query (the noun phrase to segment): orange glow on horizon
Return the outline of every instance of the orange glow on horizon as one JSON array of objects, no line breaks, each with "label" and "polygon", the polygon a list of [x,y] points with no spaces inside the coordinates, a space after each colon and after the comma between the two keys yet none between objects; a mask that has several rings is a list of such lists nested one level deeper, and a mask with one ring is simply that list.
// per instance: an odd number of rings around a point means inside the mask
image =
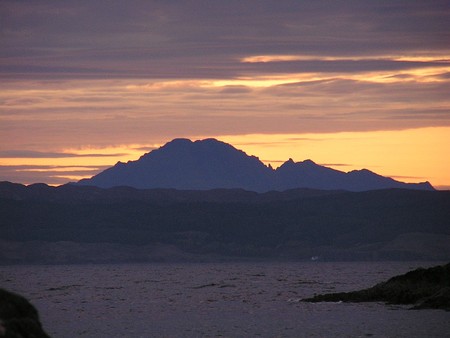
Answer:
[{"label": "orange glow on horizon", "polygon": [[296,162],[310,159],[319,164],[346,172],[365,168],[384,176],[392,177],[405,182],[419,182],[428,181],[435,186],[450,186],[450,156],[446,156],[450,142],[450,127],[432,127],[426,128],[392,131],[349,132],[312,134],[245,135],[229,136],[219,136],[220,140],[229,143],[251,155],[258,156],[265,164],[270,164],[275,168],[291,157]]},{"label": "orange glow on horizon", "polygon": [[[450,127],[431,127],[425,128],[391,131],[287,134],[261,134],[204,136],[190,137],[194,140],[213,137],[221,141],[228,143],[250,155],[256,156],[267,165],[269,164],[276,168],[290,158],[297,162],[310,159],[319,164],[346,172],[365,168],[384,176],[388,176],[404,182],[418,182],[429,181],[435,187],[443,186],[450,187],[450,157],[446,156],[450,142]],[[53,177],[65,178],[69,181],[92,177],[92,171],[98,165],[98,172],[120,161],[124,162],[136,160],[145,153],[161,146],[171,140],[163,140],[158,144],[136,144],[112,146],[100,148],[64,149],[65,153],[84,155],[80,157],[44,158],[0,158],[0,166],[56,166],[50,170]],[[42,172],[46,169],[19,169],[23,172]],[[96,158],[95,154],[103,154]],[[75,170],[76,174],[71,173]],[[84,170],[87,174],[83,175]]]}]

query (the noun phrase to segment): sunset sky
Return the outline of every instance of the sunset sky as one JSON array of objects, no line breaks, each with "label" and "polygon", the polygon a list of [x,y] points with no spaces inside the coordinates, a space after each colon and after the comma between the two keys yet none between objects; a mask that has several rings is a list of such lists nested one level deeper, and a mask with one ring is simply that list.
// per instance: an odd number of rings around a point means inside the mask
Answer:
[{"label": "sunset sky", "polygon": [[299,161],[307,159],[344,171],[366,168],[379,174],[407,182],[429,181],[438,189],[450,189],[450,1],[442,1],[298,1],[263,0],[119,1],[21,1],[1,0],[0,5],[0,179],[25,184],[40,182],[56,185],[91,176],[119,161],[133,160],[175,138],[183,137],[194,140],[212,137],[225,141],[275,167],[290,158]]}]

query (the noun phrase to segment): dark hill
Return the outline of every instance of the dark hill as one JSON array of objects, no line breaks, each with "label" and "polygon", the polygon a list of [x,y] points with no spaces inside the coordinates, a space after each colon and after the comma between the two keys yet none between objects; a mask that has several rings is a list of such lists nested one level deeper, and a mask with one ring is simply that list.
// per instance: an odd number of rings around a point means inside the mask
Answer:
[{"label": "dark hill", "polygon": [[169,204],[185,202],[248,203],[259,203],[277,201],[284,201],[302,198],[339,194],[344,191],[305,189],[294,189],[283,191],[272,191],[261,193],[239,189],[186,190],[166,189],[140,189],[124,186],[113,187],[105,189],[93,186],[81,186],[69,184],[54,187],[43,184],[34,184],[27,186],[20,184],[8,182],[0,182],[0,198],[31,201],[47,201],[63,203],[83,203],[87,202],[102,203],[142,202],[158,204]]},{"label": "dark hill", "polygon": [[142,189],[152,189],[157,188],[187,190],[240,189],[258,192],[265,192],[273,190],[283,191],[289,189],[304,188],[330,190],[364,191],[368,190],[394,188],[434,190],[428,182],[415,184],[399,182],[392,179],[378,175],[367,170],[354,171],[346,173],[319,165],[310,160],[296,163],[291,159],[275,170],[265,165],[256,157],[250,156],[226,143],[211,139],[202,140],[193,142],[186,139],[175,139],[162,147],[144,155],[136,161],[130,161],[126,163],[119,162],[114,166],[89,179],[80,180],[77,185],[86,185],[107,188],[119,186],[126,186]]},{"label": "dark hill", "polygon": [[183,191],[158,189],[142,190],[126,187],[103,189],[95,187],[69,185],[57,187],[42,185],[24,186],[5,182],[0,184],[0,263],[41,263],[151,261],[163,259],[178,260],[201,260],[207,257],[224,257],[307,260],[314,256],[327,260],[450,260],[450,192],[395,189],[358,192],[306,190],[302,189],[279,192],[258,193],[240,190]]}]

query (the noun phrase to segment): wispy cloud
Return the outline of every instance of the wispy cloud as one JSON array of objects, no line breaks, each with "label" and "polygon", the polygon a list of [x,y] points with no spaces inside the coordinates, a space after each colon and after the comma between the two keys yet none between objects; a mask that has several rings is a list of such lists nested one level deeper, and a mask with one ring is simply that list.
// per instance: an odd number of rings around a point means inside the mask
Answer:
[{"label": "wispy cloud", "polygon": [[20,182],[26,184],[41,182],[53,185],[59,185],[64,184],[70,181],[78,181],[79,179],[92,177],[108,167],[109,166],[69,166],[47,165],[0,165],[0,181]]},{"label": "wispy cloud", "polygon": [[328,167],[353,167],[356,165],[352,164],[338,163],[320,163],[320,165]]},{"label": "wispy cloud", "polygon": [[353,56],[349,55],[341,56],[319,55],[276,55],[278,54],[248,56],[241,59],[240,61],[244,63],[262,63],[275,62],[279,63],[282,62],[305,61],[325,61],[329,62],[338,61],[350,61],[354,62],[363,61],[378,62],[376,61],[406,62],[410,62],[417,66],[417,63],[431,66],[445,64],[450,62],[450,55],[445,53],[434,55],[429,55],[429,53],[424,53],[424,55],[379,55],[373,56],[355,55]]},{"label": "wispy cloud", "polygon": [[108,168],[110,166],[87,165],[80,166],[68,165],[0,165],[0,170],[7,170],[30,171],[42,171],[46,170],[53,171],[51,170],[58,171],[70,171],[75,168],[80,171],[101,170]]},{"label": "wispy cloud", "polygon": [[150,151],[157,149],[157,147],[153,146],[144,146],[142,147],[133,147],[132,149],[139,151],[149,152]]},{"label": "wispy cloud", "polygon": [[83,157],[109,157],[126,156],[126,153],[116,153],[112,154],[96,153],[78,154],[74,153],[52,152],[45,152],[25,150],[5,150],[0,152],[0,158],[60,158]]}]

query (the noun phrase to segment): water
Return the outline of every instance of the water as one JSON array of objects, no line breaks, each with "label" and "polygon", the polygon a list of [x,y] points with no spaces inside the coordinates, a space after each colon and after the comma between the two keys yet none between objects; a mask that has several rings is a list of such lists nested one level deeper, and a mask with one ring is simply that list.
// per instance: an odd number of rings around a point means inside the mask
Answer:
[{"label": "water", "polygon": [[304,263],[236,263],[101,265],[17,266],[0,266],[0,286],[24,295],[38,308],[45,330],[53,337],[371,337],[450,337],[450,313],[439,310],[412,311],[403,306],[389,306],[377,303],[299,303],[300,298],[309,297],[317,293],[349,291],[368,287],[394,276],[418,267],[430,267],[437,263],[410,262],[370,263],[341,263],[310,262]]}]

